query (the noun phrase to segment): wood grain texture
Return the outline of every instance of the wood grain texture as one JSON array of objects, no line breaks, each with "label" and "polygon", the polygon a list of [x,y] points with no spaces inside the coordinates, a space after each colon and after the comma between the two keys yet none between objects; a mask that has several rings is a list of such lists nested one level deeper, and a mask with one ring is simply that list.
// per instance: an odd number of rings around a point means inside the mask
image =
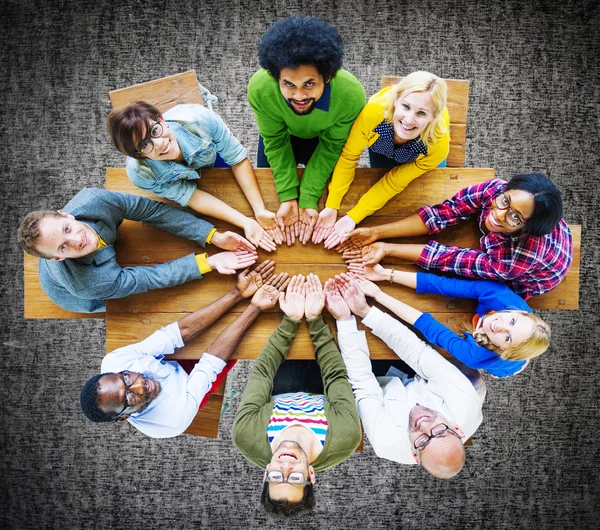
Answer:
[{"label": "wood grain texture", "polygon": [[182,73],[124,88],[110,91],[109,96],[113,109],[119,109],[135,101],[146,101],[154,105],[163,113],[169,109],[179,104],[204,104],[199,88],[195,71],[191,70]]}]

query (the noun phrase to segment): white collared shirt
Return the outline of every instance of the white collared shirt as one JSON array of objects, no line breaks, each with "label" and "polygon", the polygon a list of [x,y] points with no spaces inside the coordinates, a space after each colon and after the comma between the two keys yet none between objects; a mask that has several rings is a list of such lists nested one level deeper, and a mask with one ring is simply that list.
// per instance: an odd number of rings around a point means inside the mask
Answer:
[{"label": "white collared shirt", "polygon": [[196,415],[199,405],[218,375],[226,365],[225,361],[205,352],[189,375],[185,371],[176,361],[163,361],[164,355],[173,353],[175,348],[179,348],[184,345],[178,324],[175,322],[158,330],[141,342],[117,349],[106,355],[101,366],[101,373],[113,372],[117,373],[126,370],[140,373],[156,379],[161,385],[161,391],[145,410],[129,417],[127,421],[148,436],[156,438],[174,437],[184,432]]},{"label": "white collared shirt", "polygon": [[346,366],[365,433],[377,456],[405,464],[415,464],[408,434],[409,411],[418,403],[441,413],[450,421],[459,425],[466,435],[464,442],[476,431],[482,420],[482,407],[485,395],[485,386],[482,380],[478,381],[477,390],[471,382],[459,369],[424,342],[399,321],[374,307],[362,321],[392,349],[416,372],[415,378],[405,387],[399,378],[391,377],[376,378],[372,372],[365,332],[357,330],[355,319],[337,322],[339,346]]}]

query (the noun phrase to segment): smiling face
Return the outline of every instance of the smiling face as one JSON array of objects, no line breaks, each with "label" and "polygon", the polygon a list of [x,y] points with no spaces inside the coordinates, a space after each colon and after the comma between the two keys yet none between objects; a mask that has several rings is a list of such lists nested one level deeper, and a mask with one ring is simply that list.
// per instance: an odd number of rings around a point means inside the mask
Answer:
[{"label": "smiling face", "polygon": [[477,331],[484,332],[492,343],[504,350],[512,346],[516,347],[532,335],[534,328],[534,324],[531,318],[519,311],[500,311],[502,312],[489,313],[483,316],[478,323]]},{"label": "smiling face", "polygon": [[138,413],[142,411],[157,397],[161,390],[160,383],[154,379],[135,372],[124,371],[119,373],[103,375],[98,381],[98,407],[106,413],[118,413],[123,411],[121,415],[117,421],[126,419],[126,417],[134,413]]},{"label": "smiling face", "polygon": [[393,118],[394,135],[395,143],[400,144],[416,138],[420,135],[428,124],[436,118],[433,112],[433,101],[430,92],[412,92],[408,94],[400,96],[395,103]]},{"label": "smiling face", "polygon": [[[308,457],[299,444],[293,441],[282,441],[275,451],[273,452],[271,460],[266,469],[265,474],[271,471],[278,471],[282,473],[285,479],[288,479],[290,473],[295,472],[303,473],[305,480],[310,480],[314,485],[315,479],[315,475],[314,468],[309,465]],[[299,502],[303,499],[305,485],[299,485],[284,482],[280,483],[269,483],[269,497],[274,500],[287,500],[291,502]]]},{"label": "smiling face", "polygon": [[[408,430],[410,443],[415,460],[436,476],[435,469],[452,467],[453,463],[464,461],[464,450],[461,438],[466,436],[459,426],[449,420],[439,412],[419,404],[417,404],[410,410]],[[414,447],[415,440],[424,434],[430,436],[433,428],[441,423],[445,424],[457,434],[446,431],[439,437],[432,437],[423,449],[418,451]]]},{"label": "smiling face", "polygon": [[279,80],[279,87],[284,97],[291,105],[292,110],[299,115],[305,115],[311,113],[324,91],[326,82],[313,65],[302,65],[294,69],[288,68],[281,69]]},{"label": "smiling face", "polygon": [[38,242],[35,246],[36,250],[50,259],[60,261],[67,258],[79,258],[90,254],[96,250],[99,242],[99,238],[96,232],[87,224],[76,220],[72,215],[59,210],[60,217],[45,217],[39,221],[39,227],[40,235]]},{"label": "smiling face", "polygon": [[[486,229],[491,232],[506,234],[513,234],[522,230],[525,224],[532,217],[535,207],[535,198],[531,193],[521,190],[512,189],[514,190],[508,190],[494,198],[487,216],[484,222]],[[520,224],[512,227],[510,223],[514,224],[518,217]]]},{"label": "smiling face", "polygon": [[144,135],[141,139],[135,139],[138,146],[145,140],[151,141],[153,146],[152,150],[148,153],[144,154],[143,157],[148,159],[160,161],[183,161],[183,155],[174,133],[160,115],[157,121],[162,127],[162,134],[158,137],[151,137],[152,128],[157,122],[147,123]]}]

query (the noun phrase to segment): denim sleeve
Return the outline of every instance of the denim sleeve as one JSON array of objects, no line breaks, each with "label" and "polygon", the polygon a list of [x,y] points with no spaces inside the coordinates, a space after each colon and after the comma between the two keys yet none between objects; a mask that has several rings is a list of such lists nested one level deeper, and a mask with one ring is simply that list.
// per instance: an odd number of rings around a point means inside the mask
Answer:
[{"label": "denim sleeve", "polygon": [[[166,182],[157,182],[154,177],[150,169],[142,166],[132,159],[128,159],[126,166],[126,171],[128,176],[132,183],[141,189],[152,192],[159,196],[172,200],[185,208],[189,203],[193,194],[197,190],[197,185],[193,180],[187,179],[179,179]],[[198,177],[197,172],[189,171],[195,175],[189,175],[197,179]]]},{"label": "denim sleeve", "polygon": [[217,151],[227,164],[231,166],[236,165],[248,157],[248,151],[240,143],[231,132],[220,116],[213,111],[204,107],[201,107],[194,110],[198,113],[199,125],[208,132],[216,146]]}]

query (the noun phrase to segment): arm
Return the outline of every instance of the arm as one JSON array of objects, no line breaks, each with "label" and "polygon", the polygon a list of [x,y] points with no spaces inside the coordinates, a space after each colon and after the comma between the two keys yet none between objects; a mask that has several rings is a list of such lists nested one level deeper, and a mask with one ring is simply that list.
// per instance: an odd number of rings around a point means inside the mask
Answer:
[{"label": "arm", "polygon": [[272,78],[266,70],[260,70],[252,76],[248,86],[248,100],[254,112],[260,134],[264,141],[265,154],[272,169],[276,189],[281,203],[298,197],[298,179],[295,160],[290,141],[288,127],[281,116],[285,110],[285,103],[275,99],[281,97],[277,81]]},{"label": "arm", "polygon": [[[330,112],[337,112],[336,120],[333,125],[321,132],[318,145],[307,165],[300,184],[300,191],[299,208],[305,208],[316,209],[328,179],[331,174],[350,133],[351,128],[359,113],[365,105],[366,99],[364,89],[355,79],[354,82],[345,84],[344,88],[332,86]],[[343,105],[334,102],[334,98],[344,98]]]},{"label": "arm", "polygon": [[450,136],[448,132],[444,136],[428,147],[428,156],[419,156],[415,161],[398,165],[388,172],[362,196],[357,205],[347,213],[357,224],[365,218],[381,208],[393,197],[402,191],[412,181],[424,173],[434,169],[448,157]]}]

